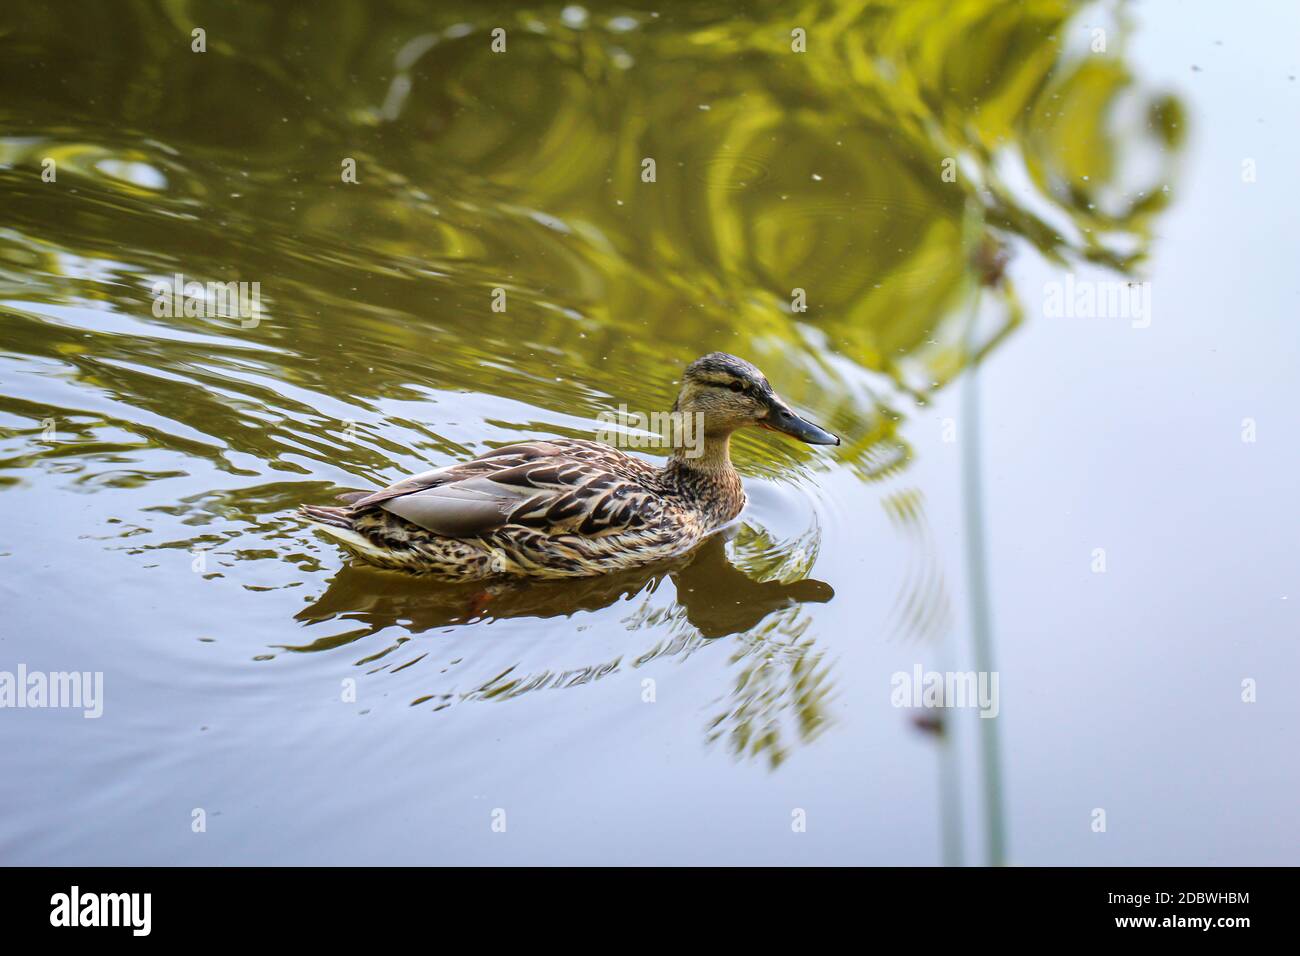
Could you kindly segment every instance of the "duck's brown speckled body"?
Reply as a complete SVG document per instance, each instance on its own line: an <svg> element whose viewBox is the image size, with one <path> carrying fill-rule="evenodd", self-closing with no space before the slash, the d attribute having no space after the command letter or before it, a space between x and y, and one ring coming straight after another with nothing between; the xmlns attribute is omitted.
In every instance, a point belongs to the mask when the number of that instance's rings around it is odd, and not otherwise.
<svg viewBox="0 0 1300 956"><path fill-rule="evenodd" d="M704 440L693 456L680 448L662 469L602 443L571 439L544 439L505 446L468 461L407 478L381 491L342 496L351 503L342 507L302 506L302 513L371 564L432 574L440 579L466 581L502 576L557 578L589 576L648 564L684 554L738 515L745 503L744 487L729 458L729 434L743 424L760 424L814 443L839 443L834 437L794 415L773 393L758 369L734 357L715 352L688 366L677 410L703 415Z"/></svg>

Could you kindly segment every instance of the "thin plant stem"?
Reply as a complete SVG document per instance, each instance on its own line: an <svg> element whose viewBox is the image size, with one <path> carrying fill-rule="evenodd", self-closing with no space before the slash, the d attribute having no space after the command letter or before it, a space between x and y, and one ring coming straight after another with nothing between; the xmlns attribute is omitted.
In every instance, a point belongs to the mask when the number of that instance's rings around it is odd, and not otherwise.
<svg viewBox="0 0 1300 956"><path fill-rule="evenodd" d="M962 400L965 421L962 454L963 504L965 520L966 558L974 664L977 673L992 674L994 665L986 538L983 509L979 383L980 362L975 362L966 371L963 383ZM1002 802L1001 757L996 718L982 718L978 720L980 761L982 766L983 802L988 866L1003 866L1006 859L1006 837ZM972 355L982 290L978 286L966 338L967 355ZM967 215L967 228L979 220L974 216Z"/></svg>

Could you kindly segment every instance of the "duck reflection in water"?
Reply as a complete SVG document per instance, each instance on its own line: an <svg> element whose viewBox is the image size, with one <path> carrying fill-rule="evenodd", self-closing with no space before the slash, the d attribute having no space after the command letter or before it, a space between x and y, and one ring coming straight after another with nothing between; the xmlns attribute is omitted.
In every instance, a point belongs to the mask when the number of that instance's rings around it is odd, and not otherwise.
<svg viewBox="0 0 1300 956"><path fill-rule="evenodd" d="M501 661L489 678L476 680L467 691L424 694L410 703L438 710L471 700L507 701L541 689L580 687L624 669L638 669L668 658L681 660L722 638L730 637L729 688L714 699L713 714L703 731L707 743L725 747L735 758L765 760L773 770L783 762L793 742L810 743L827 724L826 706L831 694L830 667L807 632L811 622L802 605L829 602L835 595L829 583L809 578L788 582L755 580L728 560L726 541L739 536L734 529L709 537L695 552L670 564L580 581L499 583L485 593L482 585L431 585L427 579L360 566L344 566L319 598L295 615L306 626L338 619L357 621L364 627L287 650L324 651L371 635L397 623L407 634L495 619L558 617L593 611L658 590L667 580L675 589L676 602L667 609L645 605L627 620L630 632L654 628L663 635L653 646L574 669L539 668ZM416 663L423 657L387 668L391 673ZM385 651L358 662L377 663Z"/></svg>
<svg viewBox="0 0 1300 956"><path fill-rule="evenodd" d="M689 555L675 561L603 577L560 581L503 581L486 586L481 583L431 585L427 579L360 566L344 566L332 580L323 594L294 617L305 625L341 618L362 622L367 628L347 635L353 641L400 622L410 634L482 620L528 617L546 618L595 611L644 592L653 593L667 580L672 580L687 622L703 637L711 639L750 630L775 610L805 603L827 603L835 594L827 583L809 578L795 582L755 581L728 561L725 547L726 535L714 535ZM323 650L338 644L329 639L294 649Z"/></svg>

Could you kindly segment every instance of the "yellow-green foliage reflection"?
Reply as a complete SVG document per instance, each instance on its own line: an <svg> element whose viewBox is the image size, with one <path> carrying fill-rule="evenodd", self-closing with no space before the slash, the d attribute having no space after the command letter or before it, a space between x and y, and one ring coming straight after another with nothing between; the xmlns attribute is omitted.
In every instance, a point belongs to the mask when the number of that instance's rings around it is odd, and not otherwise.
<svg viewBox="0 0 1300 956"><path fill-rule="evenodd" d="M868 478L906 461L889 406L948 382L969 360L959 318L984 273L977 253L990 233L1027 240L1048 257L1077 256L1128 268L1143 254L1183 128L1178 103L1137 85L1125 60L1125 22L1111 19L1106 52L1095 52L1074 3L925 0L756 5L743 15L723 4L664 4L656 12L476 4L462 12L404 2L152 3L27 6L4 13L0 83L5 92L0 178L8 220L0 238L0 289L8 299L105 302L150 324L148 282L179 270L196 279L260 278L272 307L267 325L238 345L258 345L277 376L314 390L348 389L358 401L404 395L410 383L491 393L588 418L615 398L643 408L667 408L679 366L704 350L725 348L756 360L791 398L852 437L838 454ZM200 394L180 413L243 450L271 457L284 446L275 429L243 430L236 409ZM804 450L742 441L742 464L764 472ZM29 352L57 347L46 330L16 316L7 322ZM59 161L64 189L48 189L35 174L43 157ZM206 349L216 370L239 365L232 345ZM1019 315L1013 291L1002 294L1003 334ZM190 52L190 26L205 23L208 53ZM150 357L161 368L187 362L179 347ZM490 289L507 289L508 313L488 311ZM115 388L144 393L146 382L125 370ZM507 52L492 52L489 30L506 28ZM342 159L356 160L358 184L340 181ZM793 289L805 290L807 312L792 309ZM33 82L37 61L58 82ZM72 348L60 357L94 375ZM792 50L794 30L803 30L807 53ZM644 159L655 160L655 181L643 181ZM358 470L379 462L353 449Z"/></svg>

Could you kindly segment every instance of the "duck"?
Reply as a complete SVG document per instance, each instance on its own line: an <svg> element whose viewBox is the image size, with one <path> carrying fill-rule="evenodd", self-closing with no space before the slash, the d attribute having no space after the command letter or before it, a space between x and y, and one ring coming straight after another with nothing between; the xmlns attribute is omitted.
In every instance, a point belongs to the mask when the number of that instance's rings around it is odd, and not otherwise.
<svg viewBox="0 0 1300 956"><path fill-rule="evenodd" d="M811 445L839 445L841 439L799 415L777 395L762 372L750 362L725 352L712 352L686 365L673 409L673 452L661 467L602 442L568 438L546 438L508 444L462 462L407 477L379 491L339 494L343 506L300 505L300 515L370 566L419 573L448 582L474 582L500 578L529 579L582 578L637 568L685 556L735 519L746 505L745 490L730 457L730 438L739 428L756 427L778 432Z"/></svg>

